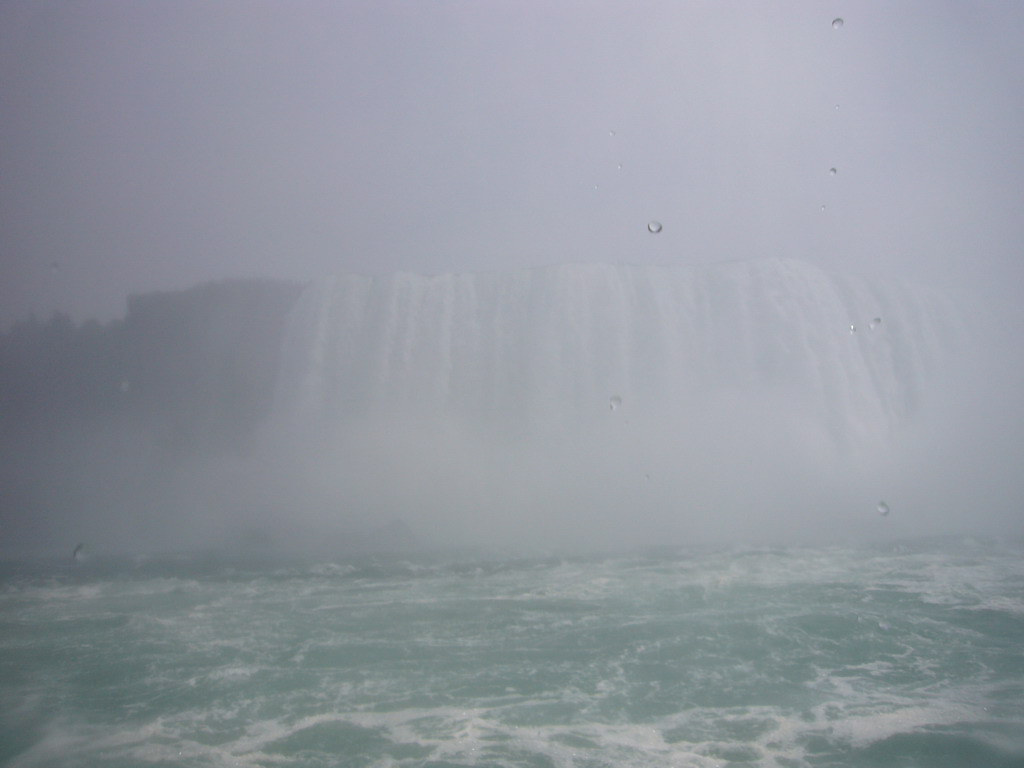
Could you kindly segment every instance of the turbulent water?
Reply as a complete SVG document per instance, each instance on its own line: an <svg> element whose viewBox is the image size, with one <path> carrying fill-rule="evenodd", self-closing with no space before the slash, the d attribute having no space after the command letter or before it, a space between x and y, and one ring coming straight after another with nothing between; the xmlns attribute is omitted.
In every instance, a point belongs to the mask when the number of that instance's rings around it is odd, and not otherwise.
<svg viewBox="0 0 1024 768"><path fill-rule="evenodd" d="M0 603L0 761L9 766L642 766L1024 766L1024 551L1016 546L952 539L860 548L786 548L655 552L625 556L558 558L380 556L320 561L196 558L3 564Z"/></svg>

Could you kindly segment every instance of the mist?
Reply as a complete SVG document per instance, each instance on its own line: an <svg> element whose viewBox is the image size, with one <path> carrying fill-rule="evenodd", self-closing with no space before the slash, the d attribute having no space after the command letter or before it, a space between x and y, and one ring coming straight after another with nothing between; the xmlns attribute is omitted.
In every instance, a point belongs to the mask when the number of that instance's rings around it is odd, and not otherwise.
<svg viewBox="0 0 1024 768"><path fill-rule="evenodd" d="M1024 11L995 4L869 2L854 8L792 0L766 7L720 4L563 5L342 3L145 5L105 0L85 8L17 0L0 7L0 97L10 116L0 124L0 321L3 325L0 419L0 546L6 553L69 551L79 541L104 552L196 549L346 552L393 548L617 549L655 546L862 541L931 535L1020 536L1024 491L1016 464L1024 446L1020 203L1023 55L1014 35Z"/></svg>
<svg viewBox="0 0 1024 768"><path fill-rule="evenodd" d="M59 552L85 541L93 552L210 551L275 554L467 549L498 552L623 551L646 547L845 543L946 535L1020 537L1022 489L1016 466L1024 432L1016 402L1021 368L1000 315L908 284L878 284L786 260L752 260L699 269L583 265L508 273L330 278L305 286L245 282L135 298L124 322L86 329L52 321L20 348L31 328L16 328L5 336L7 418L3 541L6 552ZM26 362L51 348L47 364Z"/></svg>
<svg viewBox="0 0 1024 768"><path fill-rule="evenodd" d="M693 272L669 269L576 267L518 275L402 277L308 289L292 316L292 330L311 344L280 383L267 449L285 434L286 446L268 463L301 480L294 487L307 508L400 518L434 545L581 549L736 543L814 543L940 535L1019 536L1020 487L1012 465L1022 430L1013 397L1018 361L999 357L1001 324L986 313L907 286L880 285L824 274L800 262L751 262ZM852 333L847 317L872 318ZM880 517L876 507L882 500L892 508L892 517ZM652 310L658 292L668 301Z"/></svg>
<svg viewBox="0 0 1024 768"><path fill-rule="evenodd" d="M183 413L174 414L170 445L159 449L158 422L128 430L140 444L122 455L120 476L112 476L105 451L92 452L84 474L98 487L135 490L99 515L74 513L78 530L118 546L334 553L394 548L581 551L735 544L828 543L945 535L1018 536L1021 488L1013 466L1022 431L1014 403L1018 360L999 356L1005 324L982 308L906 284L878 284L786 260L752 260L699 269L583 265L508 273L324 278L275 305L274 370L266 375L264 403L234 443L190 433L179 445ZM205 384L177 399L200 414L230 402L242 379L211 389ZM227 373L216 364L238 340L221 328L221 341L195 364L212 370L182 377L215 383ZM236 301L230 324L237 328L241 303Z"/></svg>

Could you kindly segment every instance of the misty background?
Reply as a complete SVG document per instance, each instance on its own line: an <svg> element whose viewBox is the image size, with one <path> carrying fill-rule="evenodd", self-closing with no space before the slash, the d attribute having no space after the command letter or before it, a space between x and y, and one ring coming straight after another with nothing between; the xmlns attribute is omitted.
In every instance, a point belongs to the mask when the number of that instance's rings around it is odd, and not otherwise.
<svg viewBox="0 0 1024 768"><path fill-rule="evenodd" d="M651 517L637 543L773 536L1020 535L1022 490L1021 232L1024 57L1016 37L1024 10L998 3L558 3L59 3L12 1L0 6L0 297L3 454L0 545L6 552L69 548L82 539L99 550L311 543L331 528L331 546L403 545L432 531L431 544L498 539L571 507L537 539L566 544L585 528L603 529L592 543L606 546ZM303 289L328 275L485 274L585 263L710 268L724 261L791 258L881 286L907 283L943 295L969 333L949 346L923 407L874 452L817 451L783 437L793 422L754 397L755 379L699 432L720 436L705 452L662 426L628 439L582 430L512 446L467 437L445 411L372 428L366 440L341 452L269 439L288 335ZM681 488L650 484L688 464L714 488L730 489L730 515L677 527ZM375 457L386 493L352 497L353 461L372 475ZM893 493L904 498L880 531L874 504ZM698 412L727 390L709 386L691 404ZM756 507L773 496L792 514L772 517ZM823 523L819 509L850 507ZM780 460L780 443L801 455ZM600 396L601 418L615 390Z"/></svg>

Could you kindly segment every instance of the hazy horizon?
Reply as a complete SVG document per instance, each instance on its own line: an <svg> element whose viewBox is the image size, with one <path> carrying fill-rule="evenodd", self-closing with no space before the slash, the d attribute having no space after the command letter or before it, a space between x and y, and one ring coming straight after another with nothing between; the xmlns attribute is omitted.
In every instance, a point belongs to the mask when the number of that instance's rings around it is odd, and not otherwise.
<svg viewBox="0 0 1024 768"><path fill-rule="evenodd" d="M43 380L9 390L12 424L19 407L35 408L38 430L8 434L1 550L66 550L83 541L96 553L219 549L229 553L348 553L391 546L441 549L494 546L507 552L629 550L655 545L814 544L954 535L982 537L1020 536L1022 488L1015 469L1022 434L1013 359L998 360L1007 329L980 323L962 305L914 286L858 280L793 260L756 260L693 268L594 264L476 275L343 277L319 280L304 289L230 284L139 299L126 323L103 331L62 332L33 350L24 328L9 351L49 375ZM34 352L57 351L40 366Z"/></svg>
<svg viewBox="0 0 1024 768"><path fill-rule="evenodd" d="M1013 32L1024 18L1024 9L997 3L868 2L857 6L789 0L769 6L690 3L552 4L245 2L150 4L104 0L84 6L17 0L0 7L0 99L7 115L0 125L0 324L62 310L78 320L120 317L128 295L180 289L212 280L255 277L306 281L335 273L463 273L577 262L698 264L770 256L803 258L822 268L877 279L905 279L956 294L964 290L1010 308L1024 272L1018 256L1024 227L1019 216L1024 114L1017 94L1024 58ZM652 219L664 225L656 236L646 230Z"/></svg>
<svg viewBox="0 0 1024 768"><path fill-rule="evenodd" d="M305 445L294 453L293 501L321 517L344 492L373 481L366 514L419 509L426 524L453 512L444 505L453 493L468 512L476 488L459 473L479 462L475 484L544 524L542 498L583 500L563 517L568 534L588 526L587 504L606 505L607 538L629 528L630 488L619 471L640 456L675 478L651 498L656 518L687 495L686 471L699 476L707 498L732 497L735 521L772 528L761 502L781 509L783 537L830 500L870 511L883 498L893 505L892 530L908 519L883 485L902 488L939 522L1016 530L1023 494L1016 463L1024 436L1024 387L1023 218L1024 50L1017 39L1024 6L995 3L782 0L771 4L530 2L351 0L177 2L9 0L0 14L0 326L61 311L78 321L123 318L127 298L246 278L295 281L320 292L329 275L375 275L378 293L320 304L321 326L239 301L171 297L125 339L83 332L73 360L62 359L58 342L39 353L56 367L11 371L8 382L46 428L6 439L13 501L3 513L43 536L71 535L61 521L101 519L129 543L159 537L170 514L194 515L193 537L262 497L231 498L246 483L263 492L260 463L204 464L207 450L239 450L281 377L306 375L327 393L315 402L324 418L348 409L348 391L380 388L414 401L450 379L464 400L510 404L510 431L551 388L566 411L605 407L624 385L655 378L643 431L602 446L595 420L550 453L538 438L503 457L498 427L467 437L454 421L368 425L365 443L338 449L344 472ZM705 269L728 262L757 265L788 258L826 276L778 283L721 279L719 289L652 288L643 296L618 278L486 294L484 278L445 293L395 275L509 275L571 263ZM872 430L906 420L862 466L813 448L827 429ZM942 295L946 310L922 313L914 300L890 301L879 334L850 334L877 316L872 297L902 295ZM70 435L83 371L100 424ZM689 381L672 339L687 334L710 374ZM235 512L206 513L203 492L231 499ZM978 330L962 350L941 329L962 325ZM503 400L493 381L518 381L524 394ZM919 416L909 392L939 395ZM685 383L691 399L678 411L672 381ZM938 348L949 359L943 370L924 364ZM850 299L843 285L871 285Z"/></svg>

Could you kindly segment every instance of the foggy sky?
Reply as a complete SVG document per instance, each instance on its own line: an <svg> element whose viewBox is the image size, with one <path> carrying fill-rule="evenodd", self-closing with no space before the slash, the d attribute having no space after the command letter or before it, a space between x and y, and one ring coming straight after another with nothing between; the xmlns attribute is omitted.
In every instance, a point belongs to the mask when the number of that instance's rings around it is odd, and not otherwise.
<svg viewBox="0 0 1024 768"><path fill-rule="evenodd" d="M1021 287L1024 53L1019 41L1024 5L1001 2L627 2L194 2L7 0L0 11L0 323L62 309L80 319L122 316L126 295L228 277L263 276L304 280L339 272L498 270L562 262L701 263L782 255L871 277L897 277L1009 300ZM645 231L652 218L665 225L657 237Z"/></svg>

